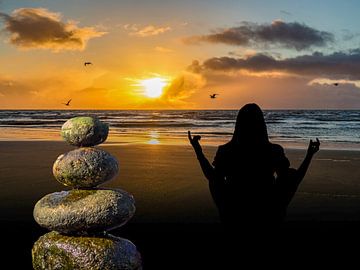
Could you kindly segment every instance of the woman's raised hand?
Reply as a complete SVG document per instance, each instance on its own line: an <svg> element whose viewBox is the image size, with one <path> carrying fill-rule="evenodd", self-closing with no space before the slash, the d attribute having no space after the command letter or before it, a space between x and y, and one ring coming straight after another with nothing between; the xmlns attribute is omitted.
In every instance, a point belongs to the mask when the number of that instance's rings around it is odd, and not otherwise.
<svg viewBox="0 0 360 270"><path fill-rule="evenodd" d="M312 156L313 155L317 152L319 151L320 146L320 142L318 138L316 138L316 141L314 141L310 140L307 152L307 154Z"/></svg>
<svg viewBox="0 0 360 270"><path fill-rule="evenodd" d="M188 137L189 141L194 149L196 153L200 153L202 152L202 148L199 142L201 138L201 136L197 135L193 136L192 138L191 133L192 132L188 131Z"/></svg>

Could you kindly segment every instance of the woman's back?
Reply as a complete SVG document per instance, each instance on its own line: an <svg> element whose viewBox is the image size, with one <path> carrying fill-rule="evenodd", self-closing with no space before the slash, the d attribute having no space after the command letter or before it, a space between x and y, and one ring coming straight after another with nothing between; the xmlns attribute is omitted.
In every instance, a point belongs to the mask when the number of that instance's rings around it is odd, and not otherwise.
<svg viewBox="0 0 360 270"><path fill-rule="evenodd" d="M219 209L222 221L234 223L238 220L245 221L250 223L262 220L266 221L274 216L275 206L273 202L275 178L274 173L279 166L289 166L289 163L284 154L281 146L269 143L255 147L241 146L231 142L219 147L213 163L216 174L216 179L211 188L214 199Z"/></svg>

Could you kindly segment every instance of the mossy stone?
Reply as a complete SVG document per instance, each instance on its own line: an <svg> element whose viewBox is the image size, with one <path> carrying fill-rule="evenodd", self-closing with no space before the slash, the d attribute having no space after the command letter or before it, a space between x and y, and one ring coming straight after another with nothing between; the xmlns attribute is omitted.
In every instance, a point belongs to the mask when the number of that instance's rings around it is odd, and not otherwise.
<svg viewBox="0 0 360 270"><path fill-rule="evenodd" d="M51 230L63 233L70 234L82 235L94 233L101 231L107 231L121 226L131 219L135 212L135 202L133 196L126 192L120 189L105 189L81 190L73 189L75 190L57 192L46 195L36 203L33 213L35 221L41 226Z"/></svg>
<svg viewBox="0 0 360 270"><path fill-rule="evenodd" d="M107 152L97 148L85 147L83 148L79 148L61 155L58 157L53 166L53 174L58 181L64 185L76 188L85 188L94 187L112 179L116 176L119 170L117 159Z"/></svg>
<svg viewBox="0 0 360 270"><path fill-rule="evenodd" d="M102 122L98 119L94 117L82 116L80 117L75 117L70 119L63 124L61 131L61 135L65 141L72 145L77 146L92 146L97 145L103 142L107 139L109 128L107 124Z"/></svg>
<svg viewBox="0 0 360 270"><path fill-rule="evenodd" d="M130 241L126 239L109 235L101 237L79 237L62 235L56 232L49 232L38 239L35 243L32 249L32 256L33 268L36 270L68 270L72 269L103 270L142 270L141 257L134 244Z"/></svg>

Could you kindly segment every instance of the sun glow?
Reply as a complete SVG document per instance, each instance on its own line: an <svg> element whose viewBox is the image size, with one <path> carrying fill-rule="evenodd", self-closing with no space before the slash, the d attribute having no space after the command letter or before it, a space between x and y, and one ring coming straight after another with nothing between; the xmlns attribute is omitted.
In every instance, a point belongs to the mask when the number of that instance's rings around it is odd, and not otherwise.
<svg viewBox="0 0 360 270"><path fill-rule="evenodd" d="M168 81L166 79L158 77L154 77L156 78L152 78L139 81L139 85L143 87L144 91L144 93L147 97L154 98L160 97L163 93L164 86L165 87L168 83Z"/></svg>

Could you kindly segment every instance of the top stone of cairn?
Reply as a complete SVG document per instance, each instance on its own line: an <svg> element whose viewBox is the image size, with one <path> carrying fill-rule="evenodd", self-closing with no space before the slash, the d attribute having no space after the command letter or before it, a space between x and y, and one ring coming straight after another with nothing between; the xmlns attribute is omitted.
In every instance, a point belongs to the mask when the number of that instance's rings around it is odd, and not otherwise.
<svg viewBox="0 0 360 270"><path fill-rule="evenodd" d="M84 117L75 117L70 119L63 124L61 131L61 135L65 141L74 146L94 146L100 144L105 141L108 135L109 128L107 124L102 122L96 118L92 117Z"/></svg>

